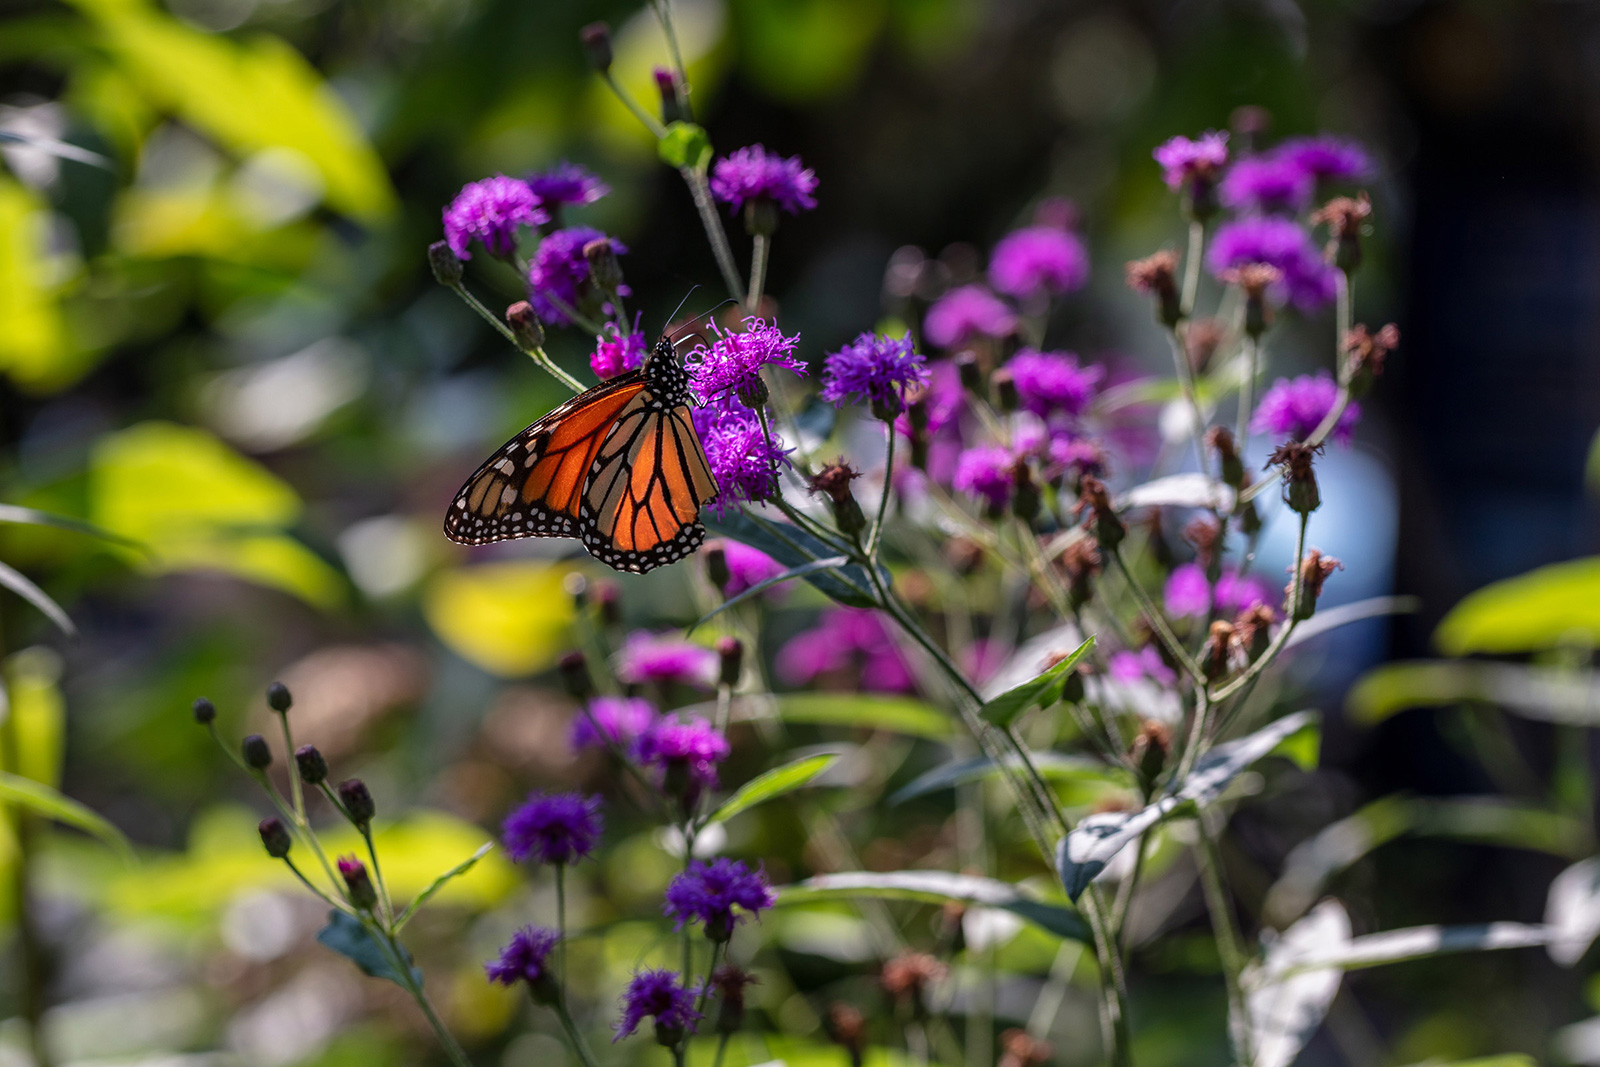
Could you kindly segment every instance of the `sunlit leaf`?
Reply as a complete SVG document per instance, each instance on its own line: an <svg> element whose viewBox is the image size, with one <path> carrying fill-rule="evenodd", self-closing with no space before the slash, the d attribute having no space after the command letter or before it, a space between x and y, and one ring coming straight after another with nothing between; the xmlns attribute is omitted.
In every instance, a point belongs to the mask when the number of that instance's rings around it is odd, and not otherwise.
<svg viewBox="0 0 1600 1067"><path fill-rule="evenodd" d="M1241 976L1254 1046L1251 1067L1288 1067L1321 1024L1342 982L1342 970L1333 967L1288 975L1289 961L1314 953L1330 953L1348 945L1351 932L1349 917L1338 901L1326 899L1268 946L1263 960L1247 968Z"/></svg>
<svg viewBox="0 0 1600 1067"><path fill-rule="evenodd" d="M1467 596L1450 611L1435 630L1434 639L1439 648L1451 656L1475 653L1506 654L1548 649L1569 641L1591 646L1600 643L1600 557L1591 557L1543 567L1487 586Z"/></svg>
<svg viewBox="0 0 1600 1067"><path fill-rule="evenodd" d="M713 150L709 137L704 128L690 122L678 121L670 124L658 145L658 153L662 161L675 168L686 168L703 171L709 166Z"/></svg>
<svg viewBox="0 0 1600 1067"><path fill-rule="evenodd" d="M457 654L489 672L506 678L531 674L548 667L567 646L567 633L575 615L571 597L565 593L563 584L569 568L526 560L469 566L442 572L430 580L423 597L423 614L438 637Z"/></svg>
<svg viewBox="0 0 1600 1067"><path fill-rule="evenodd" d="M412 900L395 922L395 928L398 932L415 913L437 894L452 880L466 873L494 848L495 844L491 841L485 843L472 855L440 875L417 895Z"/></svg>
<svg viewBox="0 0 1600 1067"><path fill-rule="evenodd" d="M1600 858L1590 858L1570 866L1554 879L1548 891L1545 922L1554 934L1547 950L1552 960L1564 967L1576 966L1600 932Z"/></svg>
<svg viewBox="0 0 1600 1067"><path fill-rule="evenodd" d="M1047 706L1059 700L1062 686L1069 671L1073 670L1078 661L1094 647L1095 639L1091 636L1070 653L1033 678L985 702L979 713L984 720L1002 728L1010 726L1017 717L1034 705Z"/></svg>
<svg viewBox="0 0 1600 1067"><path fill-rule="evenodd" d="M721 518L707 517L706 525L718 534L758 549L787 567L797 567L837 555L837 549L793 525L770 521L741 512L733 512ZM875 604L870 595L872 579L860 565L849 565L835 570L831 568L806 574L805 580L835 601L854 607L870 607Z"/></svg>
<svg viewBox="0 0 1600 1067"><path fill-rule="evenodd" d="M1210 508L1223 512L1231 511L1234 504L1234 492L1230 487L1198 472L1188 472L1162 477L1126 490L1116 501L1117 510L1142 507Z"/></svg>
<svg viewBox="0 0 1600 1067"><path fill-rule="evenodd" d="M910 697L866 694L796 693L776 697L777 714L785 722L867 729L876 729L937 740L948 738L952 732L952 719L928 705Z"/></svg>
<svg viewBox="0 0 1600 1067"><path fill-rule="evenodd" d="M60 383L64 361L68 361L70 341L57 299L56 286L50 281L49 222L46 207L29 188L0 175L0 323L0 369L20 384L37 387Z"/></svg>
<svg viewBox="0 0 1600 1067"><path fill-rule="evenodd" d="M837 754L820 754L799 759L764 773L746 783L718 807L706 820L708 824L724 821L746 810L802 787L812 781L838 759Z"/></svg>
<svg viewBox="0 0 1600 1067"><path fill-rule="evenodd" d="M1412 661L1387 664L1365 674L1347 695L1347 711L1357 721L1370 726L1408 708L1450 706L1469 701L1490 702L1524 717L1543 721L1586 726L1600 725L1600 676L1592 672L1479 661Z"/></svg>
<svg viewBox="0 0 1600 1067"><path fill-rule="evenodd" d="M66 731L66 709L60 686L62 666L60 657L50 648L36 647L20 651L6 660L3 667L9 708L5 712L14 717L14 733L19 748L14 758L8 753L4 754L5 765L12 766L19 775L53 788L60 787Z"/></svg>
<svg viewBox="0 0 1600 1067"><path fill-rule="evenodd" d="M954 901L1006 910L1048 931L1064 938L1086 942L1092 941L1088 925L1075 909L1026 896L1014 886L991 879L934 870L910 870L891 872L845 872L818 876L778 890L779 904L795 904L819 900L866 898L913 901L937 904Z"/></svg>
<svg viewBox="0 0 1600 1067"><path fill-rule="evenodd" d="M0 801L22 806L37 814L82 831L101 841L129 863L136 862L132 847L123 833L103 817L86 806L35 780L0 771Z"/></svg>
<svg viewBox="0 0 1600 1067"><path fill-rule="evenodd" d="M406 984L390 955L372 932L358 920L342 911L331 910L327 925L318 932L316 941L353 961L365 974L390 981L405 988ZM420 986L424 977L404 947L398 946L404 966L409 967L412 984Z"/></svg>

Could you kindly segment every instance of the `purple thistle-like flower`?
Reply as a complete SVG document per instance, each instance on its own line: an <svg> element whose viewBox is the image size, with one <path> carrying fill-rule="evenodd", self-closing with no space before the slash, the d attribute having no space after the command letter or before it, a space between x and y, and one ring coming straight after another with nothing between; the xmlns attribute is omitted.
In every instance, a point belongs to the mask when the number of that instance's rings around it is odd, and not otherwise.
<svg viewBox="0 0 1600 1067"><path fill-rule="evenodd" d="M679 984L680 976L676 971L664 970L642 970L634 975L622 999L622 1014L615 1028L614 1041L633 1034L646 1017L653 1017L659 1030L693 1032L694 1025L702 1016L694 1008L694 992Z"/></svg>
<svg viewBox="0 0 1600 1067"><path fill-rule="evenodd" d="M617 679L625 684L663 684L682 683L708 689L714 686L718 671L718 657L714 650L691 642L673 633L654 634L641 630L628 635L616 657Z"/></svg>
<svg viewBox="0 0 1600 1067"><path fill-rule="evenodd" d="M501 175L466 184L443 212L443 223L447 244L457 257L464 260L470 258L469 244L476 238L493 255L508 256L515 250L518 231L521 226L536 226L548 220L548 216L541 208L534 193L525 182Z"/></svg>
<svg viewBox="0 0 1600 1067"><path fill-rule="evenodd" d="M1253 575L1240 575L1236 570L1224 569L1214 586L1214 596L1217 609L1221 614L1232 615L1259 606L1270 606L1275 598L1273 592L1265 582Z"/></svg>
<svg viewBox="0 0 1600 1067"><path fill-rule="evenodd" d="M743 319L743 331L725 331L714 322L711 328L716 337L710 345L698 344L688 355L685 362L691 378L691 388L703 404L723 395L761 392L760 375L763 367L770 366L785 368L803 376L807 367L795 354L800 335L784 336L776 325L756 317Z"/></svg>
<svg viewBox="0 0 1600 1067"><path fill-rule="evenodd" d="M496 959L486 962L484 966L488 979L494 983L509 987L523 980L531 985L539 983L550 975L546 960L561 938L557 931L530 925L517 930Z"/></svg>
<svg viewBox="0 0 1600 1067"><path fill-rule="evenodd" d="M1195 563L1186 563L1175 568L1169 576L1164 589L1164 602L1169 614L1179 617L1204 617L1209 613L1212 601L1212 590L1203 568Z"/></svg>
<svg viewBox="0 0 1600 1067"><path fill-rule="evenodd" d="M733 540L723 540L722 545L730 579L723 593L730 598L783 573L786 569L783 564L757 549ZM781 591L788 583L782 583L777 587L767 592L769 596Z"/></svg>
<svg viewBox="0 0 1600 1067"><path fill-rule="evenodd" d="M529 174L527 183L540 205L549 208L558 208L565 205L585 205L601 199L610 192L609 186L582 166L566 161L561 161L545 171Z"/></svg>
<svg viewBox="0 0 1600 1067"><path fill-rule="evenodd" d="M1225 166L1228 159L1227 132L1209 131L1196 140L1181 136L1173 137L1153 150L1152 157L1163 169L1163 178L1169 189L1178 190L1192 177L1212 178Z"/></svg>
<svg viewBox="0 0 1600 1067"><path fill-rule="evenodd" d="M1263 396L1251 420L1252 431L1301 440L1307 438L1321 423L1338 401L1338 386L1324 371L1314 375L1303 375L1293 379L1279 379ZM1360 417L1360 406L1353 402L1346 406L1333 431L1335 439L1347 444Z"/></svg>
<svg viewBox="0 0 1600 1067"><path fill-rule="evenodd" d="M608 746L613 744L626 749L645 733L657 719L657 711L649 701L642 698L598 696L590 700L587 711L573 718L570 730L570 743L575 750Z"/></svg>
<svg viewBox="0 0 1600 1067"><path fill-rule="evenodd" d="M708 936L719 941L725 940L746 914L755 915L776 903L776 897L761 870L751 870L742 862L721 856L710 863L699 860L691 861L687 869L674 878L665 891L664 914L676 920L676 929L681 930L686 923L698 921L705 925Z"/></svg>
<svg viewBox="0 0 1600 1067"><path fill-rule="evenodd" d="M772 499L778 494L778 468L789 464L788 451L775 433L770 443L755 413L729 396L723 396L692 412L692 419L718 487L717 496L706 505L720 517L741 503L756 503Z"/></svg>
<svg viewBox="0 0 1600 1067"><path fill-rule="evenodd" d="M748 200L768 200L792 214L816 208L815 192L818 182L815 173L804 166L798 156L785 158L768 152L758 144L737 150L717 162L712 170L710 185L713 195L736 211Z"/></svg>
<svg viewBox="0 0 1600 1067"><path fill-rule="evenodd" d="M975 335L1003 337L1015 331L1018 321L1015 313L1009 306L982 286L968 285L950 290L931 305L924 320L924 332L928 340L936 346L946 348L958 345Z"/></svg>
<svg viewBox="0 0 1600 1067"><path fill-rule="evenodd" d="M643 362L648 340L637 329L625 335L620 332L614 323L607 322L604 326L601 334L596 337L596 347L590 358L591 369L598 377L605 379L639 368Z"/></svg>
<svg viewBox="0 0 1600 1067"><path fill-rule="evenodd" d="M532 793L526 801L507 816L502 827L502 838L507 854L516 862L532 859L544 864L567 864L586 857L592 853L603 830L600 797L569 793L556 794Z"/></svg>
<svg viewBox="0 0 1600 1067"><path fill-rule="evenodd" d="M1371 160L1363 147L1354 141L1325 134L1314 137L1291 138L1282 143L1274 152L1274 156L1299 169L1314 181L1336 181L1357 180L1368 177L1372 172Z"/></svg>
<svg viewBox="0 0 1600 1067"><path fill-rule="evenodd" d="M592 241L605 239L607 235L597 229L579 226L557 230L545 236L535 254L529 270L530 301L541 320L552 325L566 325L571 320L555 301L575 309L579 306L590 287L590 267L583 248ZM628 248L613 238L611 244L618 255L626 253Z"/></svg>
<svg viewBox="0 0 1600 1067"><path fill-rule="evenodd" d="M914 350L910 338L892 338L870 332L863 332L851 344L825 357L820 397L838 407L856 399L868 401L875 413L883 412L891 417L902 409L907 390L926 384L930 377L925 358Z"/></svg>
<svg viewBox="0 0 1600 1067"><path fill-rule="evenodd" d="M929 377L924 394L928 418L928 433L936 435L948 428L955 430L966 402L966 393L959 379L959 370L952 361L942 360L930 364ZM896 419L896 427L902 434L910 436L911 428L908 415L903 413Z"/></svg>
<svg viewBox="0 0 1600 1067"><path fill-rule="evenodd" d="M1015 485L1014 474L1016 459L1007 448L997 445L988 445L970 449L964 452L958 461L953 478L953 488L983 500L993 509L1002 508L1009 499Z"/></svg>
<svg viewBox="0 0 1600 1067"><path fill-rule="evenodd" d="M1087 408L1104 373L1104 368L1098 364L1080 365L1076 355L1069 352L1042 352L1029 348L1021 350L1004 365L1012 374L1022 406L1043 418L1058 413L1073 416L1081 415Z"/></svg>
<svg viewBox="0 0 1600 1067"><path fill-rule="evenodd" d="M912 675L878 613L869 609L838 607L823 611L815 628L796 635L780 650L776 663L777 672L788 684L805 685L821 674L858 666L860 689L874 692L908 692L914 688Z"/></svg>
<svg viewBox="0 0 1600 1067"><path fill-rule="evenodd" d="M643 765L659 769L666 777L676 771L684 776L686 789L691 798L703 790L717 785L717 765L731 755L731 748L725 737L708 722L696 716L684 718L663 717L639 739L635 755Z"/></svg>
<svg viewBox="0 0 1600 1067"><path fill-rule="evenodd" d="M1268 291L1276 303L1291 302L1303 310L1313 311L1331 301L1335 294L1335 271L1324 262L1320 252L1304 228L1288 218L1265 216L1235 220L1219 227L1207 253L1207 264L1213 274L1220 277L1233 269L1255 263L1263 263L1277 268L1282 277Z"/></svg>
<svg viewBox="0 0 1600 1067"><path fill-rule="evenodd" d="M1034 226L1012 232L998 242L992 254L988 274L991 284L999 291L1021 300L1047 294L1056 295L1081 288L1089 276L1089 257L1083 242L1071 231L1051 226Z"/></svg>
<svg viewBox="0 0 1600 1067"><path fill-rule="evenodd" d="M1112 679L1126 683L1138 682L1147 678L1162 684L1170 684L1176 680L1176 674L1162 659L1158 650L1152 645L1147 645L1136 651L1123 650L1112 653L1108 661L1108 672Z"/></svg>
<svg viewBox="0 0 1600 1067"><path fill-rule="evenodd" d="M1087 474L1102 476L1107 468L1107 457L1104 449L1094 438L1074 436L1069 434L1055 434L1050 439L1047 456L1053 469L1061 473L1076 476Z"/></svg>
<svg viewBox="0 0 1600 1067"><path fill-rule="evenodd" d="M1298 164L1275 154L1242 159L1230 168L1219 186L1219 198L1224 205L1237 211L1268 213L1277 212L1298 213L1308 207L1314 192L1315 178Z"/></svg>

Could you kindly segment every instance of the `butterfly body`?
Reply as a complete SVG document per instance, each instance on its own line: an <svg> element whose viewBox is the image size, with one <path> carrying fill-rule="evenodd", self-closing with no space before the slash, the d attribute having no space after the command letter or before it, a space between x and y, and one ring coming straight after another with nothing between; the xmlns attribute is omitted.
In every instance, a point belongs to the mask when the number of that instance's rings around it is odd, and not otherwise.
<svg viewBox="0 0 1600 1067"><path fill-rule="evenodd" d="M688 376L668 339L661 339L638 370L611 378L556 408L498 450L463 486L446 515L444 530L449 539L469 546L522 537L572 537L580 539L590 554L615 569L641 573L685 557L703 541L705 533L697 512L718 490L690 417Z"/></svg>

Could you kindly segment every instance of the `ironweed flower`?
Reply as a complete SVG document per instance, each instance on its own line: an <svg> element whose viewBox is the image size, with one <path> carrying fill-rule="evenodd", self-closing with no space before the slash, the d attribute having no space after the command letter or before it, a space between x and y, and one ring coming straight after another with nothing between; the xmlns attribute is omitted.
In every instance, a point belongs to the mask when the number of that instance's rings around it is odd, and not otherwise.
<svg viewBox="0 0 1600 1067"><path fill-rule="evenodd" d="M723 540L722 545L729 577L723 589L724 594L729 597L735 596L784 572L785 566L760 550L733 540ZM769 591L768 595L781 594L783 585Z"/></svg>
<svg viewBox="0 0 1600 1067"><path fill-rule="evenodd" d="M800 335L785 336L773 322L752 316L743 320L740 331L725 331L715 323L710 324L715 337L710 345L699 344L689 352L685 362L690 375L691 389L703 404L723 395L737 395L749 407L757 407L765 402L766 390L760 379L762 369L768 366L784 368L802 376L806 374L806 364L795 355Z"/></svg>
<svg viewBox="0 0 1600 1067"><path fill-rule="evenodd" d="M639 971L634 975L622 999L622 1014L615 1028L614 1041L633 1034L646 1017L654 1018L657 1038L662 1045L675 1046L685 1033L692 1033L701 1015L694 1009L694 992L680 985L678 972L663 969Z"/></svg>
<svg viewBox="0 0 1600 1067"><path fill-rule="evenodd" d="M1315 181L1349 181L1369 177L1372 172L1372 163L1364 148L1354 141L1326 134L1313 137L1292 138L1283 142L1273 153L1275 157L1295 167Z"/></svg>
<svg viewBox="0 0 1600 1067"><path fill-rule="evenodd" d="M646 338L636 327L632 333L623 334L614 323L607 322L596 339L596 347L590 358L590 367L598 377L604 379L637 369L642 366L647 346Z"/></svg>
<svg viewBox="0 0 1600 1067"><path fill-rule="evenodd" d="M1098 364L1081 365L1075 353L1060 351L1043 352L1032 348L1024 348L1012 357L1005 366L1015 382L1021 405L1024 409L1046 418L1058 414L1074 417L1081 415L1088 407L1104 374L1104 368Z"/></svg>
<svg viewBox="0 0 1600 1067"><path fill-rule="evenodd" d="M515 251L519 229L524 226L536 226L547 221L549 216L540 206L533 191L526 182L500 175L465 185L443 212L443 224L447 245L458 259L470 259L470 243L477 239L492 256L507 257Z"/></svg>
<svg viewBox="0 0 1600 1067"><path fill-rule="evenodd" d="M713 688L716 673L716 655L713 650L693 643L674 633L653 634L639 629L628 635L616 657L617 679L625 684L665 684L682 683L706 689Z"/></svg>
<svg viewBox="0 0 1600 1067"><path fill-rule="evenodd" d="M1197 564L1189 563L1175 568L1169 576L1164 588L1164 600L1167 612L1176 617L1203 617L1210 612L1212 594L1211 583L1207 580L1203 567Z"/></svg>
<svg viewBox="0 0 1600 1067"><path fill-rule="evenodd" d="M552 325L568 325L571 319L557 303L579 310L593 292L590 263L583 250L592 242L606 239L607 235L596 229L581 226L556 230L544 236L529 267L529 300L541 320ZM611 238L611 248L618 254L627 253L627 247ZM629 295L628 287L622 286L618 291L623 295Z"/></svg>
<svg viewBox="0 0 1600 1067"><path fill-rule="evenodd" d="M601 696L589 701L586 712L573 717L568 740L575 750L606 747L613 744L626 750L652 726L659 714L651 702L641 698Z"/></svg>
<svg viewBox="0 0 1600 1067"><path fill-rule="evenodd" d="M664 913L675 920L677 929L681 930L687 923L700 922L704 924L706 936L717 943L728 940L738 922L748 915L755 915L776 903L776 898L762 871L749 869L743 862L720 856L710 863L696 859L669 884L665 892Z"/></svg>
<svg viewBox="0 0 1600 1067"><path fill-rule="evenodd" d="M1225 569L1217 579L1213 590L1217 611L1226 614L1233 614L1250 610L1270 603L1271 594L1265 582L1257 576L1240 574L1234 569Z"/></svg>
<svg viewBox="0 0 1600 1067"><path fill-rule="evenodd" d="M1174 136L1153 150L1152 155L1163 171L1163 180L1170 189L1177 191L1194 179L1214 180L1228 161L1227 132L1208 131L1196 139L1181 136Z"/></svg>
<svg viewBox="0 0 1600 1067"><path fill-rule="evenodd" d="M1150 679L1163 685L1169 685L1176 681L1177 675L1163 660L1159 651L1154 645L1145 645L1136 651L1122 650L1113 653L1108 657L1107 672L1112 679L1124 683L1130 683Z"/></svg>
<svg viewBox="0 0 1600 1067"><path fill-rule="evenodd" d="M546 1004L554 1003L559 995L559 989L548 965L548 958L560 939L558 931L529 925L517 930L496 958L485 963L484 968L488 979L495 984L511 986L520 981L528 984L530 992L536 1001Z"/></svg>
<svg viewBox="0 0 1600 1067"><path fill-rule="evenodd" d="M1297 214L1308 206L1314 193L1315 177L1298 164L1277 154L1241 159L1230 168L1219 186L1219 199L1224 206L1240 212Z"/></svg>
<svg viewBox="0 0 1600 1067"><path fill-rule="evenodd" d="M999 445L989 445L970 449L963 453L957 463L952 483L954 488L983 501L991 514L998 514L1009 501L1015 484L1014 468L1018 461L1007 448Z"/></svg>
<svg viewBox="0 0 1600 1067"><path fill-rule="evenodd" d="M930 375L925 358L914 350L910 338L891 338L868 331L861 334L849 345L825 357L820 397L839 408L856 399L868 402L875 417L888 421L894 419L903 409L907 391L928 384Z"/></svg>
<svg viewBox="0 0 1600 1067"><path fill-rule="evenodd" d="M805 167L798 156L785 158L769 152L758 144L736 150L717 162L712 169L710 188L715 198L729 204L735 212L748 201L764 200L792 214L816 208L815 191L819 182L814 172Z"/></svg>
<svg viewBox="0 0 1600 1067"><path fill-rule="evenodd" d="M640 763L661 771L665 789L691 807L703 791L717 785L717 766L731 754L731 748L724 736L705 720L695 715L684 718L662 717L638 741L636 753Z"/></svg>
<svg viewBox="0 0 1600 1067"><path fill-rule="evenodd" d="M741 503L758 503L773 499L779 492L778 471L790 463L781 438L775 433L769 438L754 412L738 403L730 396L724 396L693 411L692 419L718 487L718 495L707 505L720 517Z"/></svg>
<svg viewBox="0 0 1600 1067"><path fill-rule="evenodd" d="M797 634L779 652L776 663L777 673L789 684L804 685L820 675L855 667L859 668L859 685L862 690L878 692L909 692L913 687L913 678L878 612L867 609L836 607L822 612L814 629Z"/></svg>
<svg viewBox="0 0 1600 1067"><path fill-rule="evenodd" d="M1048 295L1058 295L1082 288L1089 276L1089 256L1084 244L1077 235L1065 229L1052 226L1032 226L1014 231L1000 240L992 253L988 274L990 282L998 291L1020 299L1030 299Z"/></svg>
<svg viewBox="0 0 1600 1067"><path fill-rule="evenodd" d="M1220 226L1206 256L1207 268L1220 279L1231 270L1253 264L1265 264L1278 270L1282 277L1270 286L1269 294L1276 303L1292 303L1303 311L1314 311L1331 301L1335 293L1334 273L1322 259L1307 232L1292 220L1273 215L1235 220Z"/></svg>
<svg viewBox="0 0 1600 1067"><path fill-rule="evenodd" d="M529 860L551 865L568 864L587 857L594 851L604 827L600 797L572 793L550 794L536 792L529 795L526 801L507 816L502 824L502 839L507 855L517 862Z"/></svg>
<svg viewBox="0 0 1600 1067"><path fill-rule="evenodd" d="M924 319L924 334L929 342L941 348L955 347L978 335L996 338L1008 336L1015 331L1018 323L1017 315L1008 305L980 285L967 285L950 290L931 305Z"/></svg>
<svg viewBox="0 0 1600 1067"><path fill-rule="evenodd" d="M1293 379L1279 379L1263 396L1251 420L1252 431L1301 440L1310 436L1334 408L1338 401L1339 388L1329 375L1322 371L1316 375L1303 375ZM1345 407L1333 429L1333 436L1342 443L1348 444L1361 414L1359 405L1352 402Z"/></svg>
<svg viewBox="0 0 1600 1067"><path fill-rule="evenodd" d="M529 174L526 183L540 207L553 214L566 205L581 206L595 202L609 194L610 189L607 184L582 166L563 160L546 170Z"/></svg>

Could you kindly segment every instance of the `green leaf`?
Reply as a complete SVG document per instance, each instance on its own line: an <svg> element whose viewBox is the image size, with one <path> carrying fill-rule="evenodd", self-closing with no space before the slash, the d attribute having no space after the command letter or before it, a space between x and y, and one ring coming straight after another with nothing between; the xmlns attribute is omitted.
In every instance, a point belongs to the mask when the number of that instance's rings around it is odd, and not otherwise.
<svg viewBox="0 0 1600 1067"><path fill-rule="evenodd" d="M1589 858L1570 866L1553 880L1547 895L1545 922L1553 935L1547 950L1552 960L1561 966L1570 968L1579 963L1600 932L1600 858Z"/></svg>
<svg viewBox="0 0 1600 1067"><path fill-rule="evenodd" d="M395 922L394 928L397 933L416 912L453 879L469 871L475 864L495 847L493 841L484 844L465 860L440 875L417 895Z"/></svg>
<svg viewBox="0 0 1600 1067"><path fill-rule="evenodd" d="M83 521L22 506L0 503L0 523L45 526L84 534L140 551L149 551L142 543L125 537Z"/></svg>
<svg viewBox="0 0 1600 1067"><path fill-rule="evenodd" d="M849 563L848 558L844 556L834 556L790 568L782 573L760 582L727 599L688 628L689 634L725 610L749 598L757 595L781 583L822 571L836 569Z"/></svg>
<svg viewBox="0 0 1600 1067"><path fill-rule="evenodd" d="M1493 703L1521 716L1539 721L1586 726L1600 725L1600 676L1592 672L1477 661L1416 661L1389 664L1371 671L1360 679L1347 695L1347 712L1359 723L1373 725L1407 708L1446 707L1469 701Z"/></svg>
<svg viewBox="0 0 1600 1067"><path fill-rule="evenodd" d="M368 976L389 980L404 988L408 988L384 948L369 929L357 919L342 911L332 910L329 914L329 922L317 935L317 942L351 960ZM423 975L413 962L409 953L403 946L397 946L405 965L409 968L412 981L419 988L423 981Z"/></svg>
<svg viewBox="0 0 1600 1067"><path fill-rule="evenodd" d="M703 128L691 122L675 121L667 126L665 134L658 141L658 153L663 162L678 169L686 168L702 172L709 166L713 153L709 136Z"/></svg>
<svg viewBox="0 0 1600 1067"><path fill-rule="evenodd" d="M1589 647L1600 643L1600 556L1547 566L1485 587L1466 597L1447 614L1434 633L1435 644L1448 655L1520 653L1548 649L1572 641Z"/></svg>
<svg viewBox="0 0 1600 1067"><path fill-rule="evenodd" d="M980 715L984 720L1002 728L1009 727L1017 717L1034 705L1048 706L1060 699L1060 693L1067 674L1094 646L1095 638L1091 635L1071 653L1034 678L987 701L980 710Z"/></svg>
<svg viewBox="0 0 1600 1067"><path fill-rule="evenodd" d="M0 586L10 590L29 602L66 634L75 635L77 631L69 616L56 602L34 583L19 572L4 563L0 563Z"/></svg>
<svg viewBox="0 0 1600 1067"><path fill-rule="evenodd" d="M939 904L954 901L1006 910L1058 936L1087 943L1093 943L1089 927L1075 909L1025 896L1016 887L991 879L934 870L908 870L893 872L845 872L818 876L778 890L778 903L782 905L862 897Z"/></svg>
<svg viewBox="0 0 1600 1067"><path fill-rule="evenodd" d="M0 772L0 800L21 805L43 816L80 830L100 840L130 864L137 861L130 843L121 831L100 815L82 804L39 782L6 772Z"/></svg>
<svg viewBox="0 0 1600 1067"><path fill-rule="evenodd" d="M1295 647L1322 634L1352 623L1386 615L1415 613L1420 607L1420 599L1407 596L1380 596L1320 610L1309 620L1298 625L1285 643L1286 649Z"/></svg>
<svg viewBox="0 0 1600 1067"><path fill-rule="evenodd" d="M1312 719L1299 729L1282 740L1269 754L1283 757L1289 760L1303 771L1314 771L1319 766L1320 746L1322 735L1320 720Z"/></svg>
<svg viewBox="0 0 1600 1067"><path fill-rule="evenodd" d="M719 519L711 519L705 524L718 534L759 549L787 567L795 567L837 555L837 548L790 524L768 521L740 510ZM823 570L805 575L804 580L835 601L850 607L876 607L871 595L871 579L865 569L857 563L840 568ZM886 583L890 580L886 570L880 574Z"/></svg>
<svg viewBox="0 0 1600 1067"><path fill-rule="evenodd" d="M820 754L799 759L764 773L749 781L721 804L707 819L708 824L724 821L755 806L804 786L820 774L839 758L836 754Z"/></svg>
<svg viewBox="0 0 1600 1067"><path fill-rule="evenodd" d="M922 702L906 697L853 694L804 693L777 696L777 714L784 722L868 729L877 729L936 740L948 739L953 729L950 718Z"/></svg>
<svg viewBox="0 0 1600 1067"><path fill-rule="evenodd" d="M1248 1024L1256 1039L1249 1067L1289 1067L1325 1018L1342 982L1342 970L1328 969L1293 975L1287 973L1288 961L1303 954L1340 949L1350 942L1350 920L1341 903L1329 898L1267 945L1264 959L1245 968L1240 979L1245 995Z"/></svg>
<svg viewBox="0 0 1600 1067"><path fill-rule="evenodd" d="M1124 768L1112 767L1086 756L1040 751L1032 754L1031 761L1042 777L1048 782L1082 782L1120 789L1130 788L1134 784L1131 776ZM998 773L998 765L986 755L948 762L925 772L890 796L886 803L893 806L926 794L990 777ZM1020 758L1012 754L1005 761L1008 767L1022 768Z"/></svg>
<svg viewBox="0 0 1600 1067"><path fill-rule="evenodd" d="M1210 508L1222 512L1233 510L1235 494L1230 487L1199 472L1187 472L1162 477L1128 489L1117 498L1116 507L1118 511L1134 508L1165 506L1187 508Z"/></svg>

